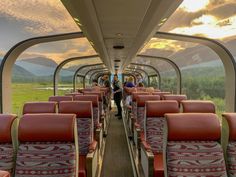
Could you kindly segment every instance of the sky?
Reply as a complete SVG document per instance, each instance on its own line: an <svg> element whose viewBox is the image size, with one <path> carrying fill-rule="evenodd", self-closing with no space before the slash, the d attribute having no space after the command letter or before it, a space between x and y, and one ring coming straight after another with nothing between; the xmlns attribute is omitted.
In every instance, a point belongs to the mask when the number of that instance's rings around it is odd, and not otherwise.
<svg viewBox="0 0 236 177"><path fill-rule="evenodd" d="M39 36L80 31L79 27L75 23L63 5L59 0L6 0L1 0L0 5L0 57L3 57L10 48L18 42L28 38ZM165 22L160 29L160 31L208 37L218 40L224 43L236 39L236 0L184 0L180 6ZM45 44L40 44L32 47L25 51L20 57L20 59L39 57L45 57L53 59L58 63L67 58L78 56L94 54L96 53L89 43L86 39L75 39L58 42L53 42ZM184 50L188 47L193 47L195 44L179 42L171 40L153 39L143 48L142 53L151 48L162 50L165 54L165 51L179 52Z"/></svg>
<svg viewBox="0 0 236 177"><path fill-rule="evenodd" d="M160 31L182 34L190 35L201 36L214 39L220 41L228 47L227 42L231 41L236 39L236 0L184 0L183 2L171 16L165 22L160 29ZM170 56L177 52L185 50L187 48L194 47L196 44L189 43L172 40L168 40L152 38L150 42L143 48L142 53L147 51L147 49L153 48L161 50L164 56L168 52L168 56ZM228 46L232 51L236 49L236 46Z"/></svg>

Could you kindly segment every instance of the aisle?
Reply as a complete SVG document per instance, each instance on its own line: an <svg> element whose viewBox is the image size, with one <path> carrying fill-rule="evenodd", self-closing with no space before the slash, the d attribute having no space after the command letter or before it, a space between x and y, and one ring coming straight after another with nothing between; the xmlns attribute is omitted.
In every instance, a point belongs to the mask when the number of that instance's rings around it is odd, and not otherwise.
<svg viewBox="0 0 236 177"><path fill-rule="evenodd" d="M112 110L112 114L108 131L108 135L106 140L106 144L102 168L101 177L133 177L133 174L131 162L129 154L128 147L125 135L125 132L122 120L118 120L114 115L114 113Z"/></svg>

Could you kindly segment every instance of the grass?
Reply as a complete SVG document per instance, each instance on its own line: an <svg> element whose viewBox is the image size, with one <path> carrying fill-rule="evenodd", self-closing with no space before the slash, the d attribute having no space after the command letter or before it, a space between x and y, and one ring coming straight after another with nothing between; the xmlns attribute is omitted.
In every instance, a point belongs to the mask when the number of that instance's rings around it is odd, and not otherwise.
<svg viewBox="0 0 236 177"><path fill-rule="evenodd" d="M22 109L25 102L36 101L47 101L49 97L53 95L53 90L47 89L45 88L52 87L52 85L43 83L13 83L12 86L12 112L20 116L22 113ZM59 90L59 95L64 95L65 93L66 92L70 92L67 90L68 91L63 90ZM63 87L71 87L71 85L63 85Z"/></svg>

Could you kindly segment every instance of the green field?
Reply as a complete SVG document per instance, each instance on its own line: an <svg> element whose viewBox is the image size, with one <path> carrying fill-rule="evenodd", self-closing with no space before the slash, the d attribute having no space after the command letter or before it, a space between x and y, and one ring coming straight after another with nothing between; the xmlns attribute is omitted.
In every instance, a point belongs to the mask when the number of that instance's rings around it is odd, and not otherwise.
<svg viewBox="0 0 236 177"><path fill-rule="evenodd" d="M13 83L12 86L13 96L12 100L13 100L12 104L13 108L13 113L19 115L19 117L22 113L23 104L26 102L33 101L47 101L49 96L53 95L52 85L48 83L21 83ZM217 108L217 113L220 117L221 113L224 112L225 104L224 99L220 98L213 98L209 96L201 96L197 98L192 98L195 99L211 100L216 104ZM66 93L70 92L70 88L73 87L69 84L63 84L65 85L60 85L59 88L67 88L67 90L59 90L59 95L63 95Z"/></svg>
<svg viewBox="0 0 236 177"><path fill-rule="evenodd" d="M14 114L21 115L22 113L23 104L26 102L33 101L47 101L49 96L52 96L53 94L53 90L51 89L45 89L52 87L52 85L43 83L42 84L38 83L13 83L12 86L12 91L13 95L12 99L13 109L12 109ZM66 90L59 90L59 95L64 95L65 92L69 92L69 90L65 91ZM64 85L61 87L66 88L68 88L72 86L70 85Z"/></svg>

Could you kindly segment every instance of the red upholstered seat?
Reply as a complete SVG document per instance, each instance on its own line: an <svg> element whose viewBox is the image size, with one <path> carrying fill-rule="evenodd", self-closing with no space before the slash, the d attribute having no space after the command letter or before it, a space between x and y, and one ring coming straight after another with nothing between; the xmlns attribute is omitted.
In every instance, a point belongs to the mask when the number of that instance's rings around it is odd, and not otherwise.
<svg viewBox="0 0 236 177"><path fill-rule="evenodd" d="M149 93L147 92L133 92L132 95L132 104L131 102L132 109L132 113L135 119L137 118L137 107L136 100L138 95L149 95Z"/></svg>
<svg viewBox="0 0 236 177"><path fill-rule="evenodd" d="M23 115L26 114L32 114L49 113L56 113L56 102L27 102L29 103L25 103L23 107Z"/></svg>
<svg viewBox="0 0 236 177"><path fill-rule="evenodd" d="M19 128L19 133L18 138L20 143L17 154L15 176L20 177L40 176L61 177L68 176L75 177L78 172L76 171L76 167L79 163L76 154L78 151L75 141L75 116L74 114L26 114L20 119Z"/></svg>
<svg viewBox="0 0 236 177"><path fill-rule="evenodd" d="M228 171L230 177L236 176L236 113L225 113L224 112L223 117L227 122L228 126L223 128L228 128L229 132L228 139L228 144L226 150L227 157Z"/></svg>
<svg viewBox="0 0 236 177"><path fill-rule="evenodd" d="M0 169L0 177L10 177L10 173L6 171L1 171Z"/></svg>
<svg viewBox="0 0 236 177"><path fill-rule="evenodd" d="M97 92L94 91L90 92L84 92L84 95L97 95L98 97L99 103L98 107L99 106L100 117L104 114L104 110L103 103L104 92Z"/></svg>
<svg viewBox="0 0 236 177"><path fill-rule="evenodd" d="M14 172L13 171L14 165L14 151L12 141L11 129L13 125L13 123L16 117L16 115L10 115L0 114L0 170L7 171L10 173ZM6 172L1 172L3 176L6 175Z"/></svg>
<svg viewBox="0 0 236 177"><path fill-rule="evenodd" d="M181 102L183 109L183 113L216 113L216 109L214 103L212 101L198 100L183 100L185 101L181 101Z"/></svg>
<svg viewBox="0 0 236 177"><path fill-rule="evenodd" d="M59 113L71 113L76 114L77 126L78 135L79 153L80 156L84 156L86 157L89 153L93 153L95 155L91 155L92 158L96 157L97 149L97 144L93 137L94 133L93 122L92 105L92 101L63 101L59 103ZM90 174L93 169L96 173L96 169L91 168L93 167L87 167L86 165L86 170L83 170L81 166L79 174L83 175L86 171L86 176L89 171ZM96 168L98 167L95 164ZM81 160L82 164L83 160ZM94 164L89 164L92 165Z"/></svg>
<svg viewBox="0 0 236 177"><path fill-rule="evenodd" d="M227 177L225 162L222 148L219 142L221 134L220 124L216 114L208 113L182 113L178 114L166 114L167 126L168 126L167 139L167 145L165 150L166 154L166 160L167 176L190 176L194 177L203 176L221 176Z"/></svg>
<svg viewBox="0 0 236 177"><path fill-rule="evenodd" d="M163 141L164 127L165 121L164 114L169 113L178 113L179 109L177 101L172 101L164 100L162 101L147 101L146 104L146 113L144 121L144 141L142 142L144 147L146 147L144 150L152 152L154 156L153 175L155 177L164 176L163 159L162 155L163 151ZM146 161L150 162L145 155L141 155L141 158L142 166L146 166L144 162Z"/></svg>
<svg viewBox="0 0 236 177"><path fill-rule="evenodd" d="M155 101L160 100L160 96L156 95L137 95L136 99L137 105L137 122L140 126L142 132L143 131L144 125L143 126L144 119L145 115L144 117L145 109L145 105L147 101Z"/></svg>
<svg viewBox="0 0 236 177"><path fill-rule="evenodd" d="M99 95L79 95L75 97L74 100L75 101L91 101L92 103L93 110L93 114L94 128L96 128L100 125L99 116L100 114L98 106L99 105L98 96Z"/></svg>

